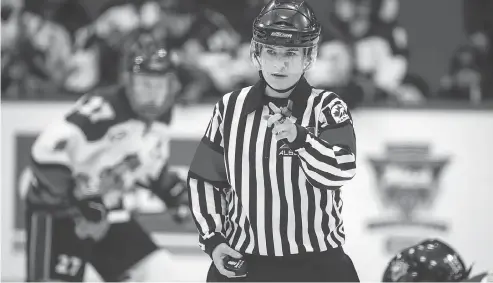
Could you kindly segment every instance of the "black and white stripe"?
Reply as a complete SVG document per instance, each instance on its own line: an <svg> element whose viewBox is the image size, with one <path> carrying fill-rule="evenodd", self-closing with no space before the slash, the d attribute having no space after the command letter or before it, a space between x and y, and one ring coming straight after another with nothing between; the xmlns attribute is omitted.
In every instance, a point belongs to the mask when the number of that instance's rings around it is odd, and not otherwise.
<svg viewBox="0 0 493 283"><path fill-rule="evenodd" d="M45 281L50 279L51 263L52 239L53 220L51 215L40 213L32 213L29 222L28 220L30 226L29 231L27 247L28 252L27 257L27 268L26 272L28 281Z"/></svg>
<svg viewBox="0 0 493 283"><path fill-rule="evenodd" d="M250 87L226 95L217 103L202 143L207 144L215 158L224 160L225 172L224 181L230 186L223 186L212 181L191 169L188 180L192 213L202 238L205 242L214 237L224 237L231 247L243 253L278 256L321 251L340 246L344 243L345 235L341 216L342 202L339 188L355 175L355 154L343 147L332 145L316 136L309 134L304 147L297 150L295 157L278 156L278 150L283 145L283 141L276 141L262 116L270 114L267 105L247 115L241 115ZM337 96L332 93L314 89L308 99L303 115L298 119L302 127L313 127L317 125L321 111ZM204 166L213 166L211 162L206 161Z"/></svg>

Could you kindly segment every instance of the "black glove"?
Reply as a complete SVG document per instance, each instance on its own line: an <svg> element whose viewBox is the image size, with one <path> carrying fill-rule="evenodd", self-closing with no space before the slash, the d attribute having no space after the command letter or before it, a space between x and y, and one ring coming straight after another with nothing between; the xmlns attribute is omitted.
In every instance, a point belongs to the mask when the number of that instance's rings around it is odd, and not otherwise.
<svg viewBox="0 0 493 283"><path fill-rule="evenodd" d="M83 217L87 220L91 222L100 222L105 219L107 214L107 210L100 196L94 196L89 198L83 199L76 202L79 209Z"/></svg>
<svg viewBox="0 0 493 283"><path fill-rule="evenodd" d="M186 182L179 177L175 172L171 172L164 169L159 179L151 184L150 188L166 205L167 207L177 209L183 205L188 207L188 191Z"/></svg>

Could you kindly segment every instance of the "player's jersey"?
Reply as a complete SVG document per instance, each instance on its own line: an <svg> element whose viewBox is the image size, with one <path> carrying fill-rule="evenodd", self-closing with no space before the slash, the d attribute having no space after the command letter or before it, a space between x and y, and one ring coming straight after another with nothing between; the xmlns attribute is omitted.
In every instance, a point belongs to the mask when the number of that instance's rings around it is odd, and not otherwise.
<svg viewBox="0 0 493 283"><path fill-rule="evenodd" d="M49 126L37 139L32 148L32 169L35 179L27 195L28 204L32 207L47 209L49 211L63 214L72 209L75 200L100 194L108 209L119 208L124 193L132 190L138 185L146 187L156 180L167 163L169 152L169 132L168 124L172 113L167 113L158 121L149 124L139 119L131 109L123 90L106 95L87 95L81 98L73 109L62 119Z"/></svg>

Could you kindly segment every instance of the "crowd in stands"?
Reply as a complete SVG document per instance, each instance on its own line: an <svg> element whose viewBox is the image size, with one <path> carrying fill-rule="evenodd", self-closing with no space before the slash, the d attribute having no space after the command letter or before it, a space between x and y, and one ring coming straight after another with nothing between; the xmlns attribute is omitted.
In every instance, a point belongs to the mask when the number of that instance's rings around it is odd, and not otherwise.
<svg viewBox="0 0 493 283"><path fill-rule="evenodd" d="M150 29L157 35L168 39L169 47L175 51L179 65L178 73L183 89L179 102L185 104L215 101L221 95L234 89L252 84L258 79L258 73L250 61L251 22L266 0L100 0L2 0L1 19L2 99L74 99L90 90L118 86L122 54L138 28ZM449 71L441 78L439 92L431 92L428 81L419 74L409 72L409 51L407 31L398 21L399 0L332 0L328 14L330 19L323 28L322 40L319 44L319 57L313 68L306 73L306 77L313 85L330 89L341 95L352 109L362 104L382 102L393 105L418 105L437 97L478 103L493 95L492 29L487 26L470 34L468 42L458 48L450 63Z"/></svg>
<svg viewBox="0 0 493 283"><path fill-rule="evenodd" d="M438 95L447 99L456 100L464 100L476 105L493 98L493 1L485 0L464 0L464 29L468 40L459 46L458 46L450 61L447 73L441 78Z"/></svg>

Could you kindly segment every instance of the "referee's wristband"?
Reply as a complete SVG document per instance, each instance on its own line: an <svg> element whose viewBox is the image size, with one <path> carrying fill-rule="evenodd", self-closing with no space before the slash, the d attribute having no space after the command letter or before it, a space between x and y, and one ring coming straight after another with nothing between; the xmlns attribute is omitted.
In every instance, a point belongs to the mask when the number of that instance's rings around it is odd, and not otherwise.
<svg viewBox="0 0 493 283"><path fill-rule="evenodd" d="M226 240L221 234L217 233L211 237L207 239L203 239L203 243L205 247L205 251L212 259L212 253L217 246L222 243L226 243Z"/></svg>

